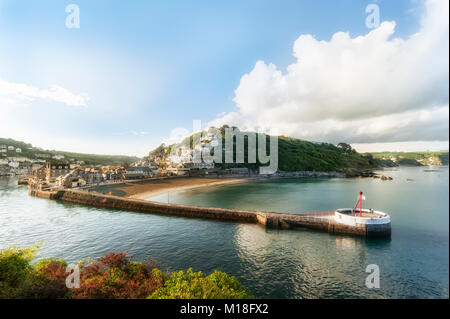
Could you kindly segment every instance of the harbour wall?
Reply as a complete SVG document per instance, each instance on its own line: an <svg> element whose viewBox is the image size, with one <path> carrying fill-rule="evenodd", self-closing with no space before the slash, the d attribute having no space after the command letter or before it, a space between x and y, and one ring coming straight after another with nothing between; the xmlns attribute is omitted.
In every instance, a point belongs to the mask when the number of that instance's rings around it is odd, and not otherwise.
<svg viewBox="0 0 450 319"><path fill-rule="evenodd" d="M195 206L168 204L96 193L80 190L40 191L30 188L29 195L54 200L60 200L73 203L98 207L167 215L241 222L246 223L256 223L264 226L268 228L285 229L305 228L319 230L337 234L345 234L368 237L389 237L391 233L390 224L386 225L376 225L376 227L371 227L374 225L358 224L352 226L335 223L331 215L327 213L320 214L316 216L311 216L304 214L289 214L273 212L254 211Z"/></svg>

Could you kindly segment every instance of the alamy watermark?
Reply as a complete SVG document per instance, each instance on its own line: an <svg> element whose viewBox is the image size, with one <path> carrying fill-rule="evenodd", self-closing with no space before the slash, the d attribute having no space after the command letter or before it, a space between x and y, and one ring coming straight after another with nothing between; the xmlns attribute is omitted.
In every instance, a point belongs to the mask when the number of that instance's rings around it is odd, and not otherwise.
<svg viewBox="0 0 450 319"><path fill-rule="evenodd" d="M368 289L375 289L373 288L379 289L380 287L380 270L378 265L374 264L371 264L367 266L365 271L370 274L366 277L366 279L365 284Z"/></svg>
<svg viewBox="0 0 450 319"><path fill-rule="evenodd" d="M189 163L206 166L214 164L259 164L259 174L274 174L278 169L278 136L271 135L269 136L264 133L254 132L242 132L238 128L225 126L221 128L210 127L206 132L201 129L201 121L194 119L192 138L187 139L183 142L175 144L170 151L170 160L174 163ZM173 131L184 132L188 130L178 128Z"/></svg>
<svg viewBox="0 0 450 319"><path fill-rule="evenodd" d="M65 24L68 29L79 29L80 27L80 9L78 5L74 4L70 4L66 6L65 11L68 14L65 21Z"/></svg>
<svg viewBox="0 0 450 319"><path fill-rule="evenodd" d="M78 265L73 264L69 264L66 269L66 272L70 274L66 277L66 287L70 289L76 288L80 288L80 270L78 266Z"/></svg>
<svg viewBox="0 0 450 319"><path fill-rule="evenodd" d="M373 3L367 5L365 11L368 14L366 18L365 23L366 27L370 29L378 28L380 25L380 9L378 5Z"/></svg>

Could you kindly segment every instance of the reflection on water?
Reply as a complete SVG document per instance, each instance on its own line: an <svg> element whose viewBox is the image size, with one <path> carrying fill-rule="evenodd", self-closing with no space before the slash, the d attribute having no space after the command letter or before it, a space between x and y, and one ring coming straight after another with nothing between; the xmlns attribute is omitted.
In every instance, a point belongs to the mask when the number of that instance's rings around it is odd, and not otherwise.
<svg viewBox="0 0 450 319"><path fill-rule="evenodd" d="M361 250L362 245L359 243L358 242L356 238L348 237L343 237L337 236L335 241L336 243L336 249L341 250L357 250L357 249Z"/></svg>
<svg viewBox="0 0 450 319"><path fill-rule="evenodd" d="M448 168L441 168L440 172L425 173L420 168L385 172L395 178L391 182L369 179L285 180L256 183L170 194L170 201L197 205L302 212L351 206L361 188L367 195L367 206L390 212L392 219L392 240L384 240L334 235L310 230L270 230L258 225L155 215L103 209L30 197L25 187L16 185L16 180L0 178L0 248L16 245L30 245L43 241L42 256L64 257L71 262L86 258L96 258L108 252L128 251L138 260L153 258L162 263L163 268L173 270L191 267L209 273L215 269L219 269L237 277L256 297L290 298L448 298L449 255L448 220ZM368 264L377 264L380 269L380 289L368 289L365 285Z"/></svg>
<svg viewBox="0 0 450 319"><path fill-rule="evenodd" d="M282 296L288 298L346 298L369 297L373 298L388 297L387 290L382 291L369 291L365 285L366 276L365 269L372 261L366 248L367 240L362 238L343 236L336 236L307 230L303 231L291 230L267 230L260 226L254 225L239 225L235 238L242 269L244 283L255 287L256 291L261 291L261 297ZM385 248L389 243L389 239L377 243ZM288 292L286 287L290 287Z"/></svg>

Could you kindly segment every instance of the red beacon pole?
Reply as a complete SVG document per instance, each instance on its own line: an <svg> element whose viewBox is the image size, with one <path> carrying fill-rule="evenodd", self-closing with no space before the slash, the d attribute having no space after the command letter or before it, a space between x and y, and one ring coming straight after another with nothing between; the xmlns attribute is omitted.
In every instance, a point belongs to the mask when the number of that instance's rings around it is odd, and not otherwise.
<svg viewBox="0 0 450 319"><path fill-rule="evenodd" d="M364 196L362 191L359 192L359 197L354 209L353 212L352 216L353 216L356 209L359 203L360 209L360 217L362 217L362 200L364 199L363 195Z"/></svg>

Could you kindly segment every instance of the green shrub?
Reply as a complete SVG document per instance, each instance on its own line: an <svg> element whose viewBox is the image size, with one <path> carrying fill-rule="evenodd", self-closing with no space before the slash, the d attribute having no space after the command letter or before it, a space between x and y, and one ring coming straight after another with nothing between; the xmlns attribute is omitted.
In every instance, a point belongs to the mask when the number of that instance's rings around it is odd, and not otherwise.
<svg viewBox="0 0 450 319"><path fill-rule="evenodd" d="M34 268L35 274L34 276L33 289L28 292L32 295L26 296L29 298L58 299L71 298L71 290L66 287L66 279L69 274L66 270L67 264L64 260L49 258L40 261Z"/></svg>
<svg viewBox="0 0 450 319"><path fill-rule="evenodd" d="M195 272L190 268L186 271L179 271L171 274L169 278L165 281L164 286L148 297L151 299L237 299L250 298L252 297L246 289L238 282L234 276L229 276L226 274L217 270L205 278L202 272Z"/></svg>
<svg viewBox="0 0 450 319"><path fill-rule="evenodd" d="M22 298L34 280L34 270L30 263L35 256L37 247L25 248L12 247L5 250L0 251L0 298Z"/></svg>

